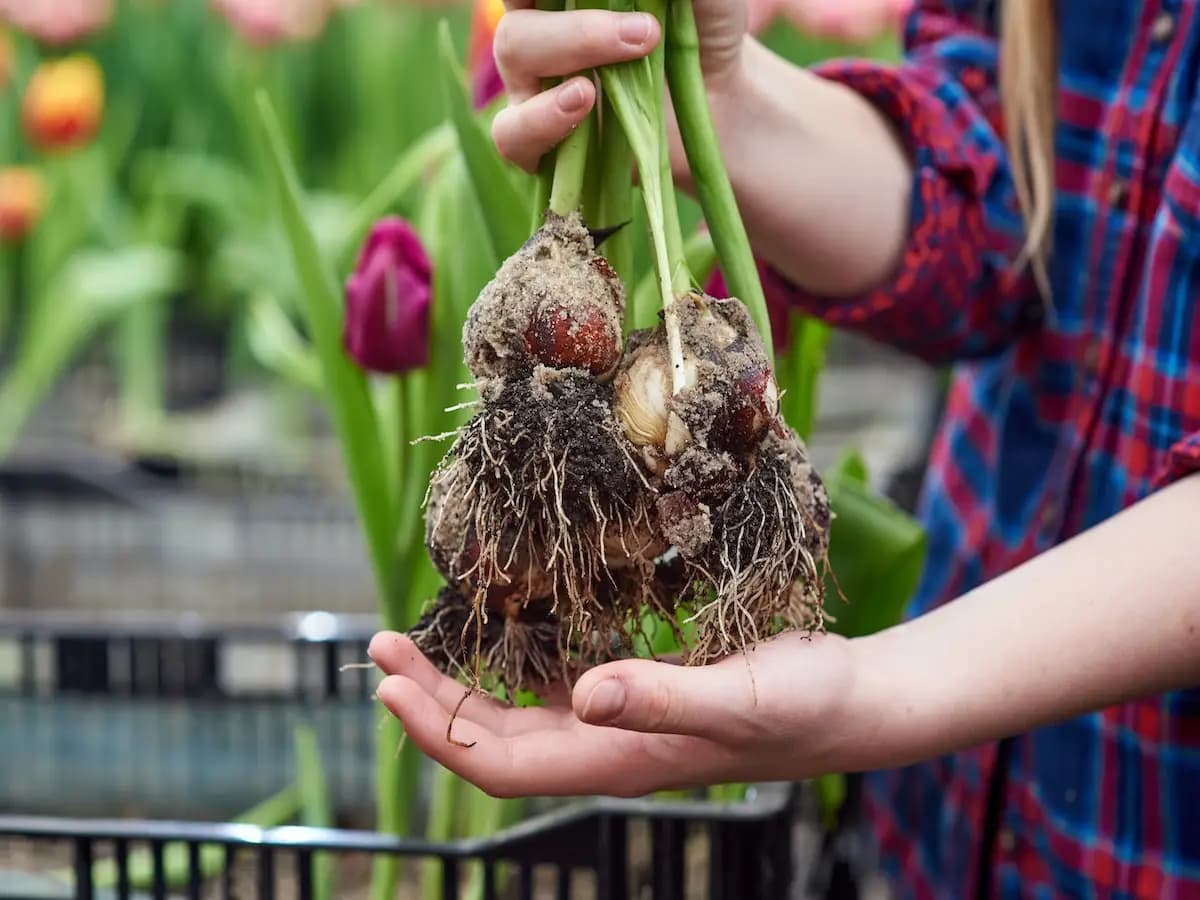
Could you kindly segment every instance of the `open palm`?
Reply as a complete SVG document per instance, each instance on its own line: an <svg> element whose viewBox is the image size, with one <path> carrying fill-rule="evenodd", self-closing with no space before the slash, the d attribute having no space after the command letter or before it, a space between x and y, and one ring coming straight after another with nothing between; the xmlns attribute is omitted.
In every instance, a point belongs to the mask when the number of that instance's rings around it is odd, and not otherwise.
<svg viewBox="0 0 1200 900"><path fill-rule="evenodd" d="M684 667L646 660L618 661L587 671L569 694L565 686L550 694L544 707L516 708L476 692L464 702L465 686L437 671L405 635L384 631L370 645L370 656L387 675L378 690L379 699L401 720L409 736L426 754L495 797L602 794L634 797L662 789L754 780L791 780L834 767L838 744L837 712L854 684L851 643L833 636L785 635L762 644L753 650L706 667Z"/></svg>

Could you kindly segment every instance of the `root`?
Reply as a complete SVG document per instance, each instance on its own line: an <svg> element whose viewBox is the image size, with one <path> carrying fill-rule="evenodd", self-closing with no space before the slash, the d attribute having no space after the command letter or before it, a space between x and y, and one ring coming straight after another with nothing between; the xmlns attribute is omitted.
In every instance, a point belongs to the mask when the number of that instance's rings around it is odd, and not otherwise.
<svg viewBox="0 0 1200 900"><path fill-rule="evenodd" d="M501 602L514 593L522 603L543 600L568 624L563 644L584 653L605 642L615 626L613 611L597 599L602 586L613 581L607 557L634 559L665 551L657 530L646 481L611 412L612 388L584 374L539 368L530 378L504 383L462 430L431 482L427 513L427 542L434 561L448 579Z"/></svg>
<svg viewBox="0 0 1200 900"><path fill-rule="evenodd" d="M470 749L476 745L477 741L467 742L463 742L456 739L452 736L452 729L462 707L469 698L476 692L474 688L466 690L458 702L453 712L447 725L446 736L446 741L456 746L466 749Z"/></svg>
<svg viewBox="0 0 1200 900"><path fill-rule="evenodd" d="M470 602L452 587L442 589L435 604L408 633L418 648L438 670L466 683L469 693L481 691L484 685L503 687L509 694L556 682L565 672L559 644L561 622L544 605L511 603L501 610L489 609L481 598Z"/></svg>
<svg viewBox="0 0 1200 900"><path fill-rule="evenodd" d="M827 542L828 499L813 474L799 439L790 434L787 439L768 439L754 469L714 514L714 535L703 571L694 563L698 580L707 581L714 593L699 604L689 621L696 624L697 638L687 662L702 664L751 647L781 630L820 631L824 623L822 610Z"/></svg>

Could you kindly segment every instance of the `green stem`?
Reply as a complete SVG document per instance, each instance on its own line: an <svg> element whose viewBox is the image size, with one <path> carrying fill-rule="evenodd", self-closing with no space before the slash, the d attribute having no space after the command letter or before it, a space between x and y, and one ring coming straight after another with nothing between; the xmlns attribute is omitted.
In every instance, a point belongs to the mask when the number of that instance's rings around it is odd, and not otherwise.
<svg viewBox="0 0 1200 900"><path fill-rule="evenodd" d="M463 785L460 779L450 770L439 767L435 773L429 813L430 818L427 833L427 839L435 843L442 843L452 839L455 816ZM423 883L423 896L428 900L434 900L447 894L443 890L441 864L432 863L427 866ZM451 896L458 896L458 891L456 886Z"/></svg>
<svg viewBox="0 0 1200 900"><path fill-rule="evenodd" d="M498 800L477 789L469 788L470 792L467 805L472 827L467 836L474 837L485 837L494 835L499 831L515 824L521 820L525 810L525 801L518 799ZM465 894L467 900L484 900L482 871L482 867L473 867ZM505 890L505 879L501 874L499 888Z"/></svg>
<svg viewBox="0 0 1200 900"><path fill-rule="evenodd" d="M42 384L34 379L29 373L28 368L21 365L23 360L19 359L0 382L0 460L5 459L15 446L25 425L39 402L43 389Z"/></svg>
<svg viewBox="0 0 1200 900"><path fill-rule="evenodd" d="M670 91L691 173L704 214L714 238L723 274L731 293L746 305L757 327L769 357L773 360L773 347L765 297L750 244L722 158L703 80L694 13L690 2L675 0L669 4L666 26L666 68Z"/></svg>
<svg viewBox="0 0 1200 900"><path fill-rule="evenodd" d="M545 214L549 208L556 163L556 152L548 152L542 156L536 181L536 189L531 232L536 231L544 221ZM537 0L536 9L543 11L560 11L566 8L564 0ZM547 78L542 81L543 90L548 90L558 83L558 78Z"/></svg>
<svg viewBox="0 0 1200 900"><path fill-rule="evenodd" d="M627 225L608 237L601 250L625 285L632 287L635 281L633 235L627 224L633 219L633 197L630 175L632 164L629 143L617 120L610 100L605 96L601 100L599 157L596 167L599 173L599 185L596 220L592 224L597 227ZM627 301L627 321L632 328L643 320L642 310L634 308L631 295Z"/></svg>
<svg viewBox="0 0 1200 900"><path fill-rule="evenodd" d="M692 286L684 255L682 234L670 162L665 107L660 101L658 105L659 149L659 166L664 214L664 233L668 259L671 264L671 284L676 297L687 293ZM666 60L668 55L665 41L661 41L650 56L656 97L664 97L666 89ZM668 12L669 0L655 0L645 7L655 15L666 34Z"/></svg>
<svg viewBox="0 0 1200 900"><path fill-rule="evenodd" d="M591 132L594 115L590 112L559 146L556 155L553 182L548 209L557 215L565 216L580 209L582 202Z"/></svg>
<svg viewBox="0 0 1200 900"><path fill-rule="evenodd" d="M295 727L293 740L296 763L296 778L301 800L301 824L310 827L333 828L334 822L325 770L316 734L312 726L306 723ZM318 853L312 858L311 867L314 900L331 900L333 894L334 856L324 853Z"/></svg>
<svg viewBox="0 0 1200 900"><path fill-rule="evenodd" d="M402 837L412 836L411 818L419 782L421 758L414 744L406 740L400 720L383 710L383 719L377 735L376 763L377 830L384 834ZM401 871L401 860L397 856L381 854L376 856L372 868L370 896L373 900L394 900Z"/></svg>
<svg viewBox="0 0 1200 900"><path fill-rule="evenodd" d="M818 410L820 379L824 367L827 347L831 334L831 328L820 320L797 313L792 313L792 345L787 354L790 364L789 378L783 383L787 389L785 396L785 419L803 439L808 440L811 436Z"/></svg>
<svg viewBox="0 0 1200 900"><path fill-rule="evenodd" d="M402 432L403 451L406 462L400 474L398 544L400 557L405 565L408 582L408 595L404 600L404 627L409 627L416 619L425 598L415 591L412 579L415 561L423 551L422 506L431 467L431 444L412 442L427 435L430 427L429 377L425 371L419 370L403 376L402 383L405 426Z"/></svg>
<svg viewBox="0 0 1200 900"><path fill-rule="evenodd" d="M689 235L684 244L683 251L686 269L699 284L705 283L715 270L717 262L715 250L711 234L705 229L701 229ZM631 290L631 303L643 312L654 307L654 297L658 290L654 272L646 272ZM639 320L637 327L648 327L652 322Z"/></svg>
<svg viewBox="0 0 1200 900"><path fill-rule="evenodd" d="M135 434L158 425L162 418L165 393L163 374L166 358L167 305L165 299L137 304L128 311L119 323L118 340L119 373L123 419Z"/></svg>
<svg viewBox="0 0 1200 900"><path fill-rule="evenodd" d="M381 433L384 439L385 462L388 470L389 490L394 501L398 517L402 517L404 512L403 503L406 466L410 464L408 443L406 375L398 374L387 378L382 387L382 408L380 413Z"/></svg>
<svg viewBox="0 0 1200 900"><path fill-rule="evenodd" d="M603 83L632 148L641 176L641 189L654 251L655 266L659 281L665 329L671 361L673 390L676 394L684 388L684 369L681 339L675 297L690 287L682 255L682 242L679 238L678 210L674 202L673 187L664 180L663 144L665 132L664 99L661 83L655 77L655 63L645 59L633 62L607 66L600 70ZM661 0L654 0L655 12L662 13ZM613 7L620 5L614 0Z"/></svg>

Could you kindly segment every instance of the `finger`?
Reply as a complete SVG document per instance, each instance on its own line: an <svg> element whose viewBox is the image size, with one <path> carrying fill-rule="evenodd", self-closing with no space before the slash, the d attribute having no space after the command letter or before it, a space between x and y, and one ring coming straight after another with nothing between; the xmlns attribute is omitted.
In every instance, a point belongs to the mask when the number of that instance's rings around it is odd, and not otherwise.
<svg viewBox="0 0 1200 900"><path fill-rule="evenodd" d="M573 693L573 707L582 722L650 733L696 736L720 743L742 742L755 733L753 714L755 695L752 673L744 661L730 665L728 661L709 666L685 667L644 660L626 660L594 668L582 676Z"/></svg>
<svg viewBox="0 0 1200 900"><path fill-rule="evenodd" d="M557 728L505 739L472 722L455 718L450 741L447 737L451 716L413 680L393 675L380 684L379 697L401 721L409 738L427 755L490 794L500 797L596 795L640 796L658 788L691 786L708 780L728 762L719 751L693 738L645 735L633 732L587 726L573 719Z"/></svg>
<svg viewBox="0 0 1200 900"><path fill-rule="evenodd" d="M568 75L611 63L639 58L648 54L659 41L660 27L655 17L646 13L617 13L600 10L574 11L568 14L533 10L516 10L502 17L497 27L493 46L497 66L510 95L519 103L539 92L542 78Z"/></svg>
<svg viewBox="0 0 1200 900"><path fill-rule="evenodd" d="M502 736L510 736L532 730L552 727L562 718L571 714L565 708L534 707L519 709L480 691L469 692L466 686L441 672L428 661L408 636L394 632L382 632L374 637L367 652L388 675L401 675L415 682L448 713L480 725Z"/></svg>
<svg viewBox="0 0 1200 900"><path fill-rule="evenodd" d="M377 691L377 696L394 716L400 719L408 736L429 756L466 777L471 777L459 769L464 765L466 749L481 748L480 753L471 755L477 758L493 751L504 740L485 727L446 710L414 680L400 675L393 675L384 679Z"/></svg>
<svg viewBox="0 0 1200 900"><path fill-rule="evenodd" d="M589 112L595 100L595 87L589 79L576 76L561 85L501 111L493 120L492 137L501 155L530 172L535 171L541 156L565 137Z"/></svg>

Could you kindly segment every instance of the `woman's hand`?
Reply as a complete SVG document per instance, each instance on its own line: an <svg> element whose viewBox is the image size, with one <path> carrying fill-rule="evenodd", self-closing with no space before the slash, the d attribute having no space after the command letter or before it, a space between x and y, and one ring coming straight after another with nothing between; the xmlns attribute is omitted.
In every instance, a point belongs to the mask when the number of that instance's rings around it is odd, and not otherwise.
<svg viewBox="0 0 1200 900"><path fill-rule="evenodd" d="M587 795L639 796L661 789L691 787L726 782L787 780L835 768L844 750L843 715L856 680L851 643L834 636L784 635L749 652L706 667L685 667L645 660L620 661L594 668L581 676L569 698L564 689L541 708L515 708L478 693L463 702L465 686L437 672L406 636L386 631L371 641L370 656L386 674L377 695L403 723L407 735L429 756L494 796Z"/></svg>
<svg viewBox="0 0 1200 900"><path fill-rule="evenodd" d="M647 13L619 13L600 10L549 12L533 9L533 0L509 0L509 11L501 19L493 42L496 63L507 90L510 106L495 117L492 135L501 154L531 172L542 155L565 137L590 112L595 100L594 82L575 73L604 65L640 58L650 53L662 39L659 23ZM693 0L700 42L701 63L710 97L717 106L736 101L748 32L761 30L776 18L785 17L807 33L851 41L863 40L895 24L910 8L913 0L747 0ZM543 93L543 78L575 76Z"/></svg>
<svg viewBox="0 0 1200 900"><path fill-rule="evenodd" d="M658 44L662 36L658 21L648 13L619 13L602 10L549 12L532 9L532 0L511 0L508 11L500 20L493 43L496 63L507 90L510 105L495 117L492 135L501 154L527 170L535 169L540 157L569 133L587 115L595 101L595 87L591 79L578 75L543 93L543 78L571 75L592 68L647 56ZM695 0L697 24L701 39L701 60L710 90L722 90L734 79L747 29L747 12L744 0Z"/></svg>
<svg viewBox="0 0 1200 900"><path fill-rule="evenodd" d="M908 233L912 166L889 121L859 95L781 59L748 36L747 0L691 0L695 8L705 82L724 159L755 253L801 287L826 296L855 296L884 282L895 273ZM515 7L501 18L492 48L511 103L494 118L493 137L501 155L532 172L543 154L568 134L593 107L597 95L592 79L574 73L648 55L663 37L657 20L646 14L589 10L549 12L528 8L533 0L509 0ZM864 22L871 27L898 17L908 4L902 0L749 0L750 4L779 3L776 13L822 29L848 34L851 23ZM669 137L672 170L686 188L689 167L673 126ZM543 92L543 78L565 76L563 83Z"/></svg>

